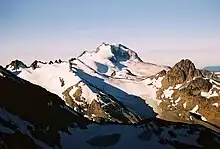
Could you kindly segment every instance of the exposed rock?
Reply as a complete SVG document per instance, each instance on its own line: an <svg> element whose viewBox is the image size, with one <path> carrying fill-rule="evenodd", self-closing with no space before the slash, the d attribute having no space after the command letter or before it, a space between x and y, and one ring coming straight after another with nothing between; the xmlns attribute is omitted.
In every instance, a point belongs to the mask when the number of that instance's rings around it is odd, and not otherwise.
<svg viewBox="0 0 220 149"><path fill-rule="evenodd" d="M82 113L90 119L97 122L113 122L131 124L129 123L134 123L138 122L142 120L141 116L132 111L128 110L125 106L112 96L101 92L97 95L97 99L87 99L86 101L82 95L82 88L85 84L81 82L80 82L74 86L69 87L63 94L67 104L76 110ZM75 92L71 95L70 93L73 88L76 88ZM87 100L92 100L92 102L88 104ZM91 86L89 87L93 89L94 90L98 90ZM93 94L96 94L92 92L92 90L89 91Z"/></svg>
<svg viewBox="0 0 220 149"><path fill-rule="evenodd" d="M43 62L41 61L35 60L30 66L33 70L40 67L39 66L38 64L47 64L47 62Z"/></svg>
<svg viewBox="0 0 220 149"><path fill-rule="evenodd" d="M10 66L12 68L10 69L16 70L20 68L27 68L27 64L26 66L22 61L18 60L15 60L13 61L8 65L6 67L7 70Z"/></svg>
<svg viewBox="0 0 220 149"><path fill-rule="evenodd" d="M58 64L63 62L61 61L63 60L59 59L54 61L56 62L54 63L58 63Z"/></svg>
<svg viewBox="0 0 220 149"><path fill-rule="evenodd" d="M51 62L50 60L49 64L53 64L52 60Z"/></svg>
<svg viewBox="0 0 220 149"><path fill-rule="evenodd" d="M193 80L188 83L186 88L184 88L193 95L198 95L202 93L200 92L209 92L209 91L212 87L212 85L209 81L208 79L201 78L197 78Z"/></svg>
<svg viewBox="0 0 220 149"><path fill-rule="evenodd" d="M165 77L162 81L163 86L164 88L168 88L170 86L175 86L175 85L184 83L187 80L192 80L194 76L195 71L196 71L196 75L198 75L198 72L197 72L195 67L193 63L190 60L186 59L187 60L182 60L176 64L175 65L170 71L168 71Z"/></svg>
<svg viewBox="0 0 220 149"><path fill-rule="evenodd" d="M159 77L157 78L165 76L167 72L166 70L164 70L160 71L159 73L157 73L156 77Z"/></svg>
<svg viewBox="0 0 220 149"><path fill-rule="evenodd" d="M33 70L37 68L39 68L39 67L38 64L37 66L38 62L36 59L30 66Z"/></svg>
<svg viewBox="0 0 220 149"><path fill-rule="evenodd" d="M94 114L98 117L107 118L107 114L106 116L105 112L100 103L95 100L91 101L93 102L88 106L88 112L86 112L90 115Z"/></svg>
<svg viewBox="0 0 220 149"><path fill-rule="evenodd" d="M63 78L59 77L60 83L61 83L61 87L63 87L65 84L65 82Z"/></svg>
<svg viewBox="0 0 220 149"><path fill-rule="evenodd" d="M220 127L220 119L218 115L220 115L220 110L213 105L213 103L220 103L220 89L218 86L219 83L215 83L215 75L210 75L210 72L200 70L195 68L194 64L189 60L181 60L169 71L167 73L162 81L162 88L159 89L157 93L157 99L161 100L160 107L162 111L160 116L165 119L173 120L177 120L190 122L194 123L199 117L203 121L209 120L207 121L213 125ZM163 94L171 94L171 96L166 96Z"/></svg>

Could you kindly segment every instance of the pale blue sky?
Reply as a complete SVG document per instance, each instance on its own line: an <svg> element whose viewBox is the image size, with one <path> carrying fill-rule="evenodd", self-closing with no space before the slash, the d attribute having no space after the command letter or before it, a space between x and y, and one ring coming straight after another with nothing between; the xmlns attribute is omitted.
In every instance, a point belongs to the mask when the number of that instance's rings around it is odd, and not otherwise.
<svg viewBox="0 0 220 149"><path fill-rule="evenodd" d="M65 59L76 56L84 50L91 50L95 48L103 41L110 43L122 43L135 50L144 60L162 64L172 65L182 58L191 58L200 67L207 65L220 65L219 57L220 53L220 0L110 0L51 0L0 0L0 53L1 51L0 64L4 65L16 58L21 59L25 62L30 63L35 59L48 60L59 58Z"/></svg>

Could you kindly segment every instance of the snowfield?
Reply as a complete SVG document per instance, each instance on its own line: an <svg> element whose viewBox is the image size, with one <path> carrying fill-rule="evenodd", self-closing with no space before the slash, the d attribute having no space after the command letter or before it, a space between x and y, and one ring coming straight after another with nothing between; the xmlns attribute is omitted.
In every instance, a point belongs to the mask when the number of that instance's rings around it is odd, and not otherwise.
<svg viewBox="0 0 220 149"><path fill-rule="evenodd" d="M79 57L69 60L69 62L55 63L51 64L45 63L47 64L38 63L38 68L34 69L30 68L25 68L19 69L18 76L35 84L39 85L43 87L49 91L56 94L62 98L63 98L63 92L70 87L75 85L81 81L85 83L89 83L93 85L97 88L106 93L112 95L117 99L130 108L145 116L149 116L149 108L146 103L150 105L155 110L157 110L157 105L159 101L156 100L156 92L159 87L161 87L161 82L162 78L154 79L151 80L149 77L163 70L168 70L168 67L153 64L149 63L143 62L134 51L122 45L111 45L103 43L94 51L90 52L84 51ZM96 94L89 89L85 86L86 87L82 87L83 96L90 104L95 98ZM72 87L71 94L73 95L77 88ZM13 68L9 67L10 71Z"/></svg>
<svg viewBox="0 0 220 149"><path fill-rule="evenodd" d="M39 85L43 87L49 91L56 94L62 98L63 98L62 93L69 87L74 84L75 84L80 81L80 78L76 76L71 72L69 70L69 64L65 62L62 63L58 64L42 64L39 66L41 67L34 70L31 68L26 68L21 71L18 75L18 76L31 82L32 83ZM63 79L65 84L62 88L60 79Z"/></svg>

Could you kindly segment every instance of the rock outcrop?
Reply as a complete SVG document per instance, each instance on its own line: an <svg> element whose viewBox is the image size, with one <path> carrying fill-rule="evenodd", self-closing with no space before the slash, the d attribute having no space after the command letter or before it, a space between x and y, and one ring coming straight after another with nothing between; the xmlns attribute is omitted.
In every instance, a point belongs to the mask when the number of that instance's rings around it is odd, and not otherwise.
<svg viewBox="0 0 220 149"><path fill-rule="evenodd" d="M46 62L42 62L42 61L35 60L30 66L34 71L35 69L40 67L39 64L48 64Z"/></svg>
<svg viewBox="0 0 220 149"><path fill-rule="evenodd" d="M187 60L182 60L175 65L171 70L164 74L162 82L162 87L158 90L157 95L157 99L161 100L160 106L161 112L161 117L165 119L171 120L175 120L186 121L190 123L197 123L199 118L202 122L202 124L207 125L212 125L208 127L216 126L220 128L220 109L217 107L220 106L220 83L218 79L216 79L216 75L212 74L211 72L202 70L196 69L194 64L190 60L186 59Z"/></svg>
<svg viewBox="0 0 220 149"><path fill-rule="evenodd" d="M125 106L112 96L102 92L92 86L88 86L91 87L89 88L81 81L79 83L74 86L69 87L64 93L63 91L64 98L67 104L74 109L79 112L83 114L83 115L91 120L98 122L113 122L126 124L130 124L139 122L144 119L143 118L133 111L129 110ZM84 91L85 93L85 89L92 94L94 94L94 96L85 98L83 95L82 87L85 87ZM94 93L89 89L97 90L98 93L99 91L99 94ZM89 104L88 101L92 101ZM73 90L74 88L74 92L72 92ZM92 99L87 99L90 98Z"/></svg>
<svg viewBox="0 0 220 149"><path fill-rule="evenodd" d="M6 69L14 70L18 70L20 68L27 68L27 65L22 62L23 61L17 60L15 60L10 63L11 64L6 65Z"/></svg>

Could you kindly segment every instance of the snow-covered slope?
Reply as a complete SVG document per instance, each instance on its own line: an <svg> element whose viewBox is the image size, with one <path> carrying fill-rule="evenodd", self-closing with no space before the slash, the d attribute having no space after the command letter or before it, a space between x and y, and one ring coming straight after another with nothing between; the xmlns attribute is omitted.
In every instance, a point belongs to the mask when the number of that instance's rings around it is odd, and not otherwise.
<svg viewBox="0 0 220 149"><path fill-rule="evenodd" d="M164 66L143 62L136 52L122 45L111 45L103 43L96 50L89 52L85 51L79 56L66 61L57 60L56 62L44 62L36 61L32 63L31 67L19 69L19 74L15 70L11 71L22 78L45 88L49 91L56 94L60 97L72 108L86 117L97 122L104 121L108 121L120 123L134 123L147 118L154 117L157 113L162 118L167 120L188 122L193 123L195 122L191 114L195 114L200 117L202 123L207 121L213 125L219 126L220 118L216 115L220 112L217 105L220 104L220 94L218 76L206 70L202 70L196 69L193 63L189 60L182 60L175 65L172 69ZM199 109L192 113L193 109L198 105Z"/></svg>
<svg viewBox="0 0 220 149"><path fill-rule="evenodd" d="M90 105L95 103L94 107L101 106L102 110L108 102L101 96L102 98L97 96L103 95L111 100L111 107L113 102L118 102L117 104L125 106L125 110L133 111L142 117L150 117L154 116L154 111L147 104L157 110L157 104L156 95L157 85L161 82L153 79L149 86L149 77L154 74L162 70L169 70L169 67L143 62L136 52L120 44L118 45L111 45L104 43L94 51L90 52L86 51L76 58L73 58L68 61L64 62L60 60L55 62L49 62L49 63L37 61L31 64L31 67L21 69L17 75L22 78L45 88L49 91L56 94L64 100L74 108L83 113L87 117L90 115L97 116L97 110L95 114L87 111ZM80 98L76 97L78 93L82 94ZM80 81L85 85L79 86ZM16 74L16 70L12 72ZM117 105L113 104L114 108ZM79 102L75 99L79 99ZM105 109L104 113L106 113Z"/></svg>
<svg viewBox="0 0 220 149"><path fill-rule="evenodd" d="M146 77L154 74L164 69L168 69L168 67L157 65L150 63L143 62L136 52L120 44L118 45L111 45L104 43L103 43L95 50L97 51L88 52L86 51L78 57L78 60L82 61L83 63L91 68L97 72L109 76L119 76L120 78L120 74L126 75L126 73L129 77L129 73L128 75L129 72L132 77L133 75ZM125 71L122 74L121 71Z"/></svg>
<svg viewBox="0 0 220 149"><path fill-rule="evenodd" d="M62 98L63 97L62 93L69 87L75 84L80 81L80 78L74 75L69 69L69 63L67 62L63 62L63 63L56 64L58 63L50 64L38 64L39 68L33 69L34 68L30 68L22 69L22 70L18 75L18 76L35 84L37 84L43 87L49 91L56 94ZM64 81L64 84L61 82Z"/></svg>

